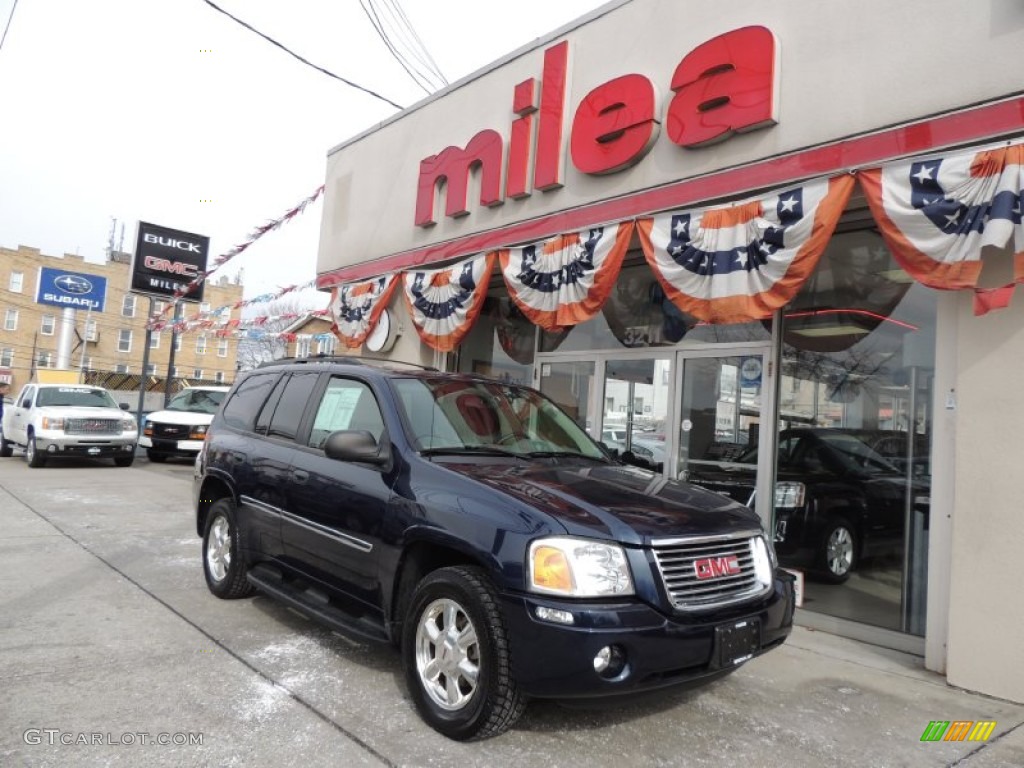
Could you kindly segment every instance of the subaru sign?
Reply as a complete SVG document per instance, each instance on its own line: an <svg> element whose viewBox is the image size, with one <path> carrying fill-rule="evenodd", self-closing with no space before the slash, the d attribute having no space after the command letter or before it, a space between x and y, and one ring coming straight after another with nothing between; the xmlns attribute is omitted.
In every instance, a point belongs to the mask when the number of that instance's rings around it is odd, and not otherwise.
<svg viewBox="0 0 1024 768"><path fill-rule="evenodd" d="M135 252L131 272L131 291L168 298L183 290L198 276L205 273L209 248L209 237L172 229L140 221L138 227ZM202 302L204 284L200 283L194 291L182 297L181 301Z"/></svg>
<svg viewBox="0 0 1024 768"><path fill-rule="evenodd" d="M43 266L40 270L36 299L37 303L61 307L88 309L100 312L104 310L106 287L106 277L67 271Z"/></svg>

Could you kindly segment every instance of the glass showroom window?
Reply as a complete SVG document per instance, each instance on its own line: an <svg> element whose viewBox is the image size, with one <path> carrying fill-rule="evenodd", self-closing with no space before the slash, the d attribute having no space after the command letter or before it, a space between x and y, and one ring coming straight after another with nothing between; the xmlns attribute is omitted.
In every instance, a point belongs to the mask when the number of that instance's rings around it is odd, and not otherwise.
<svg viewBox="0 0 1024 768"><path fill-rule="evenodd" d="M120 329L118 333L118 352L130 352L132 345L132 330Z"/></svg>
<svg viewBox="0 0 1024 768"><path fill-rule="evenodd" d="M5 313L4 330L13 331L17 329L18 317L18 310L7 309Z"/></svg>
<svg viewBox="0 0 1024 768"><path fill-rule="evenodd" d="M783 354L780 380L778 470L775 499L776 549L784 566L797 555L798 543L814 542L809 560L798 565L815 575L805 586L805 599L809 610L919 635L924 634L928 512L930 492L931 403L933 398L937 292L915 283L896 263L876 230L855 230L835 234L814 272L783 314Z"/></svg>
<svg viewBox="0 0 1024 768"><path fill-rule="evenodd" d="M43 336L50 336L54 335L55 325L55 315L43 315L41 319L41 326L40 331Z"/></svg>
<svg viewBox="0 0 1024 768"><path fill-rule="evenodd" d="M9 291L17 293L21 293L23 289L23 282L24 276L22 272L13 272L10 274L9 285Z"/></svg>
<svg viewBox="0 0 1024 768"><path fill-rule="evenodd" d="M122 308L122 316L127 317L134 317L136 308L136 296L130 294L126 294L123 299Z"/></svg>

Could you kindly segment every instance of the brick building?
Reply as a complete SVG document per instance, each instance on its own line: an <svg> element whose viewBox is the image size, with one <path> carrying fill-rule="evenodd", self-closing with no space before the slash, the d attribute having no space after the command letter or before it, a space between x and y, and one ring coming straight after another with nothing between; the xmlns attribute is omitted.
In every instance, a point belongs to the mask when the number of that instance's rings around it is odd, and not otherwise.
<svg viewBox="0 0 1024 768"><path fill-rule="evenodd" d="M35 303L41 266L106 278L107 285L104 311L75 310L75 336L69 369L141 375L150 298L129 292L131 254L115 252L107 262L97 263L69 254L59 257L42 254L38 249L21 246L16 250L0 247L0 380L9 381L13 393L29 380L34 369L54 368L57 364L62 311L59 307ZM177 337L173 376L184 380L231 383L236 369L237 339L233 337L220 338L209 330L187 332ZM186 303L181 314L187 318L200 312L233 305L242 298L243 287L223 279L206 283L202 304ZM169 330L152 334L147 375L165 377L172 342ZM154 313L163 310L166 302L153 300ZM239 309L226 312L233 320L241 317Z"/></svg>

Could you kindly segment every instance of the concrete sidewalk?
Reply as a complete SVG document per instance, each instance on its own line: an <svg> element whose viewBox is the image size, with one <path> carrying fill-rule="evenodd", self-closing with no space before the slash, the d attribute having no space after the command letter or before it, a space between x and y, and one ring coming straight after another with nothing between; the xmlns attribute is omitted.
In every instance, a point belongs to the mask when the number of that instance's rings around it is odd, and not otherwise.
<svg viewBox="0 0 1024 768"><path fill-rule="evenodd" d="M942 677L923 670L920 658L797 627L784 647L749 663L728 679L698 691L665 693L608 709L572 709L550 702L532 702L520 723L503 737L465 745L444 739L420 722L407 697L398 656L391 648L351 643L264 598L221 602L209 595L202 577L185 467L118 469L85 465L30 470L17 458L0 461L0 764L32 766L103 765L368 765L707 766L952 766L1018 768L1024 765L1024 707L948 687ZM996 721L986 742L921 742L922 732L933 721ZM125 734L202 734L202 744L125 744ZM102 743L62 744L61 739L82 740L98 733Z"/></svg>

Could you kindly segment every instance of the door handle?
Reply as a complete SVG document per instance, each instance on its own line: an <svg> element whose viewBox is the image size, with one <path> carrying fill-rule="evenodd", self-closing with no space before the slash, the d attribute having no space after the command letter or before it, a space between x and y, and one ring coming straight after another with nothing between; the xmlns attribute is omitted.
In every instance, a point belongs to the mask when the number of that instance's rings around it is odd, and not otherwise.
<svg viewBox="0 0 1024 768"><path fill-rule="evenodd" d="M305 471L301 470L293 470L291 473L292 480L298 484L302 484L306 482L309 478L309 473Z"/></svg>

